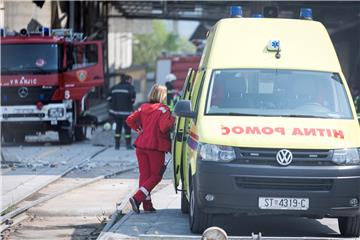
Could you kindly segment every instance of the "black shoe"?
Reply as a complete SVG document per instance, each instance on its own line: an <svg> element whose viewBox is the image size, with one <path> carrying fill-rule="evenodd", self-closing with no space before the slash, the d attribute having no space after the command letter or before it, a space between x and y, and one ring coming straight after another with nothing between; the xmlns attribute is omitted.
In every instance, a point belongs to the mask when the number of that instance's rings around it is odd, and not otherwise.
<svg viewBox="0 0 360 240"><path fill-rule="evenodd" d="M125 147L127 148L125 149L129 150L133 150L135 148L130 145L129 145Z"/></svg>
<svg viewBox="0 0 360 240"><path fill-rule="evenodd" d="M130 203L132 207L132 209L135 213L139 214L140 212L139 208L140 204L141 203L138 203L132 196L129 200Z"/></svg>

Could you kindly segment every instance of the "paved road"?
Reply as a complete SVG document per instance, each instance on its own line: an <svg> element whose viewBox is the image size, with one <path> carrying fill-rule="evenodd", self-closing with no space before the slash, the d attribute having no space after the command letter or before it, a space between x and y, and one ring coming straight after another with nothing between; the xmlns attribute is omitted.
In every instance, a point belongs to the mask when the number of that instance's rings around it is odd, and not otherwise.
<svg viewBox="0 0 360 240"><path fill-rule="evenodd" d="M20 146L12 145L3 145L1 150L2 152L2 166L1 170L2 188L1 212L13 205L19 202L36 191L47 185L49 183L57 179L67 171L74 167L86 162L90 157L104 148L100 146L93 146L89 148L89 142L87 141L66 146L57 145L56 139L51 136L42 142L40 141L30 141Z"/></svg>
<svg viewBox="0 0 360 240"><path fill-rule="evenodd" d="M31 217L9 235L9 239L73 239L96 239L99 229L103 227L102 223L116 208L116 203L127 202L128 195L136 188L138 174L135 170L131 172L97 182L69 192L31 209L27 212ZM87 141L67 146L59 146L52 138L39 141L35 140L23 146L3 146L2 152L7 168L2 168L2 200L7 196L17 196L21 198L20 189L30 191L42 184L49 178L57 176L67 168L84 160L102 148L99 143L112 142L109 134L101 135L96 136L96 141ZM100 239L104 240L129 238L138 239L200 239L198 235L191 234L188 225L188 216L180 213L180 195L174 193L171 178L173 174L170 167L165 174L165 180L156 188L156 192L153 196L155 205L158 210L157 214L133 214L127 205L126 215L109 230L102 233ZM302 218L260 217L243 217L217 216L214 220L214 225L222 227L231 235L241 239L249 239L250 234L262 232L263 236L281 237L286 240L292 237L299 239L322 237L322 239L336 239L340 237L336 219L315 220ZM133 166L136 162L134 151L115 151L110 148L88 161L80 168L76 169L56 182L33 195L30 201L83 181ZM26 184L31 181L35 184ZM22 202L20 207L27 202ZM13 197L12 202L17 200Z"/></svg>
<svg viewBox="0 0 360 240"><path fill-rule="evenodd" d="M56 195L56 197L41 203L31 208L24 214L20 216L26 218L19 224L13 226L2 234L3 239L62 239L67 240L74 239L83 240L96 239L106 220L116 210L117 204L122 202L137 185L137 165L134 151L128 151L123 147L117 152L111 146L92 158L87 158L100 149L104 149L104 145L111 145L113 141L113 134L98 132L96 136L96 142L89 140L67 146L61 146L56 143L56 139L52 136L44 138L33 138L22 146L5 145L3 149L3 156L7 159L5 163L8 167L2 169L3 173L2 179L5 187L2 193L3 197L13 193L21 199L20 195L14 189L19 189L33 191L38 186L45 183L48 178L58 177L62 170L77 165L78 167L16 205L16 208L21 209L47 197ZM86 160L82 165L78 164L82 159ZM103 179L104 176L112 176L109 178ZM73 189L66 192L62 192L67 189ZM89 181L93 183L83 185ZM28 185L26 181L33 183Z"/></svg>
<svg viewBox="0 0 360 240"><path fill-rule="evenodd" d="M163 180L162 185L162 189L153 195L155 208L159 210L154 214L135 214L129 210L125 216L106 232L102 232L99 238L101 240L128 239L200 239L200 235L195 235L190 232L188 224L188 215L182 214L180 210L180 194L175 194L171 180ZM227 215L214 217L213 225L221 227L226 230L231 239L249 239L252 233L257 234L261 231L264 240L269 239L333 239L345 239L340 236L337 224L337 220L328 218L319 220L303 218L285 217L235 217Z"/></svg>

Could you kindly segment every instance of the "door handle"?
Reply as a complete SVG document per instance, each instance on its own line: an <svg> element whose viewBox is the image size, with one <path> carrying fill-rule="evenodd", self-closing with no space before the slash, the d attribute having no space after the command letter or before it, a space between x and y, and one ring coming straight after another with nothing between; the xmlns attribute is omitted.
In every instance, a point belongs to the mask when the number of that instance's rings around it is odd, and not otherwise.
<svg viewBox="0 0 360 240"><path fill-rule="evenodd" d="M92 79L97 80L102 79L102 77L98 76L96 76Z"/></svg>
<svg viewBox="0 0 360 240"><path fill-rule="evenodd" d="M183 133L180 132L176 134L176 139L175 137L176 141L181 142L183 141Z"/></svg>

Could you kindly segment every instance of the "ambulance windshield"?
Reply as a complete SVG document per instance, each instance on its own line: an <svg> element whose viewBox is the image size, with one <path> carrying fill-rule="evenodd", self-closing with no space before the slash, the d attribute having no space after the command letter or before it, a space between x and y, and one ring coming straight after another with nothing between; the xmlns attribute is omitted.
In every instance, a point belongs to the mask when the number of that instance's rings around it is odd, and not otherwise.
<svg viewBox="0 0 360 240"><path fill-rule="evenodd" d="M238 70L215 70L212 75L210 85L206 108L206 115L223 115L272 116L295 117L320 118L330 118L349 119L353 118L346 92L338 73L308 71L286 70L260 69L240 69Z"/></svg>
<svg viewBox="0 0 360 240"><path fill-rule="evenodd" d="M60 60L60 47L56 44L3 44L1 47L1 74L17 74L21 73L38 74L45 74L51 72L55 72L59 71L61 61Z"/></svg>

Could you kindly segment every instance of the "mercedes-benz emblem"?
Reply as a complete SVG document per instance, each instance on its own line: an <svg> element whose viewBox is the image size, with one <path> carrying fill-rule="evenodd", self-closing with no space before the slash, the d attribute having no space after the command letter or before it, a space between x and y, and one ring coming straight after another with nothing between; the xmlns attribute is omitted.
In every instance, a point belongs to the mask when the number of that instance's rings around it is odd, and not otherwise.
<svg viewBox="0 0 360 240"><path fill-rule="evenodd" d="M18 94L20 98L24 98L28 96L28 88L26 87L22 87L18 89Z"/></svg>
<svg viewBox="0 0 360 240"><path fill-rule="evenodd" d="M283 149L279 151L278 152L276 155L276 159L279 164L283 166L287 166L288 165L292 162L293 158L293 156L291 152L292 151L290 151L286 149Z"/></svg>

